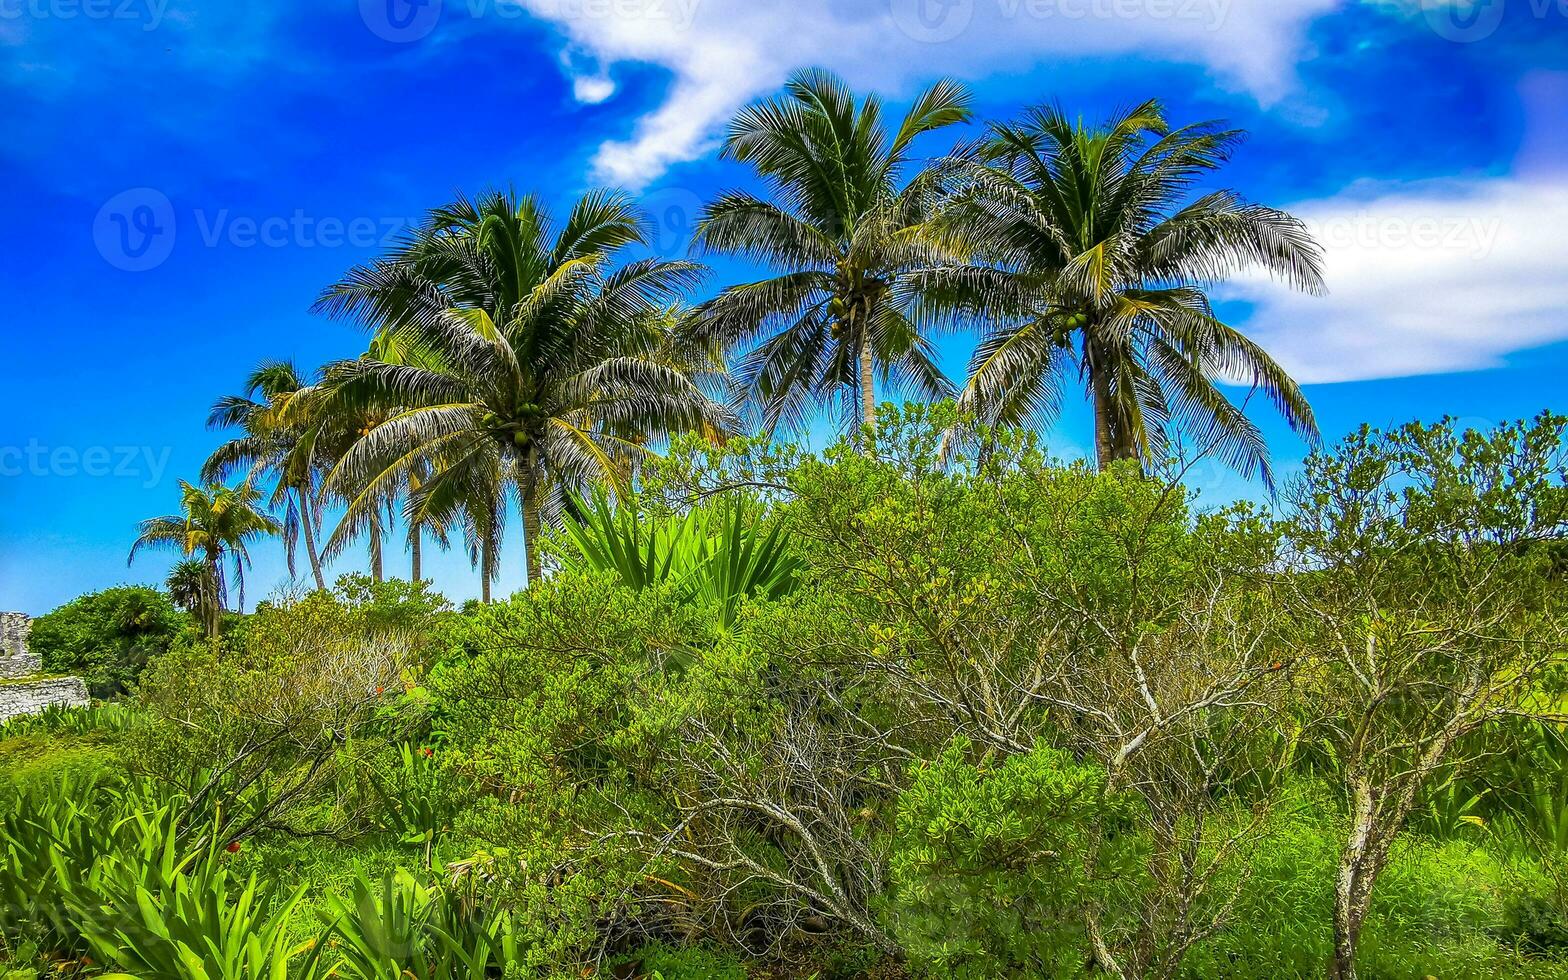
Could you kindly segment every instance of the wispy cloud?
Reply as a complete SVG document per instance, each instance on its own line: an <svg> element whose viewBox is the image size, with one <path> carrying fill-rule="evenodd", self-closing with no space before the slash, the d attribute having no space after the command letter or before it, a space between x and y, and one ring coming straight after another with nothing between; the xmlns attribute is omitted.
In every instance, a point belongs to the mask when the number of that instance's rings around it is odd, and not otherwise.
<svg viewBox="0 0 1568 980"><path fill-rule="evenodd" d="M1508 353L1568 338L1568 277L1564 277L1560 229L1568 225L1568 177L1544 175L1538 178L1431 182L1397 187L1370 185L1354 188L1332 199L1300 205L1291 210L1308 220L1327 250L1328 298L1302 297L1259 277L1235 284L1231 296L1255 304L1245 325L1301 382L1316 383L1365 380L1496 367Z"/></svg>
<svg viewBox="0 0 1568 980"><path fill-rule="evenodd" d="M663 103L638 121L629 137L604 144L595 157L596 178L638 188L659 176L668 166L708 152L726 118L743 103L778 87L792 68L810 63L840 71L856 84L898 92L941 72L977 78L1037 67L1059 57L1138 55L1203 66L1222 84L1267 103L1289 92L1304 45L1307 23L1339 5L1339 0L884 0L873 3L848 3L837 0L517 0L535 16L556 25L572 50L568 65L586 65L576 91L588 102L608 97L605 81L619 63L653 64L667 69L673 77Z"/></svg>

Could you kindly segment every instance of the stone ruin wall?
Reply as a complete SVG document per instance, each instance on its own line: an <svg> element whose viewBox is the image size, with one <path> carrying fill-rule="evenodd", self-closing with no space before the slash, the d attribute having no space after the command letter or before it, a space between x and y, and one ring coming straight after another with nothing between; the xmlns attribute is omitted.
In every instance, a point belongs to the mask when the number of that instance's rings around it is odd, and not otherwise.
<svg viewBox="0 0 1568 980"><path fill-rule="evenodd" d="M19 715L36 713L51 705L74 706L87 705L90 699L84 682L78 677L54 677L25 680L19 678L33 678L41 672L41 658L29 652L30 618L21 613L0 613L0 722Z"/></svg>

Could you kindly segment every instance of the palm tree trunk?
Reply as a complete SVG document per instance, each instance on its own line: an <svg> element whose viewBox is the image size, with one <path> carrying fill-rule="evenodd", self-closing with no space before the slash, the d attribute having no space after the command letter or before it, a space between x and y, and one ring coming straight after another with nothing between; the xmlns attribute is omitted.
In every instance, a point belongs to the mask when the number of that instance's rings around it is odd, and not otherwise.
<svg viewBox="0 0 1568 980"><path fill-rule="evenodd" d="M876 412L873 371L874 367L869 335L869 331L862 331L859 349L859 376L862 424L870 431L874 433L876 425Z"/></svg>
<svg viewBox="0 0 1568 980"><path fill-rule="evenodd" d="M420 527L416 524L410 529L411 570L411 582L416 583L422 581L422 533Z"/></svg>
<svg viewBox="0 0 1568 980"><path fill-rule="evenodd" d="M1090 368L1094 418L1096 460L1098 468L1102 471L1108 468L1113 458L1113 441L1111 415L1113 410L1108 383L1101 368L1091 363Z"/></svg>
<svg viewBox="0 0 1568 980"><path fill-rule="evenodd" d="M538 497L538 477L533 465L524 462L520 476L520 490L525 539L524 543L527 573L527 586L532 587L540 580L542 572L539 555L539 538L541 525L540 504Z"/></svg>
<svg viewBox="0 0 1568 980"><path fill-rule="evenodd" d="M303 537L316 586L319 591L326 591L326 585L313 529L314 513L303 488L296 488L299 504Z"/></svg>
<svg viewBox="0 0 1568 980"><path fill-rule="evenodd" d="M221 571L221 555L209 550L206 555L207 578L204 608L205 631L209 640L218 640L222 605L219 586Z"/></svg>
<svg viewBox="0 0 1568 980"><path fill-rule="evenodd" d="M380 584L384 581L383 556L383 534L379 506L371 512L368 536L369 540L371 574L373 582Z"/></svg>
<svg viewBox="0 0 1568 980"><path fill-rule="evenodd" d="M480 569L482 593L482 604L489 605L492 601L492 586L494 566L494 559L490 540L487 534L481 545Z"/></svg>

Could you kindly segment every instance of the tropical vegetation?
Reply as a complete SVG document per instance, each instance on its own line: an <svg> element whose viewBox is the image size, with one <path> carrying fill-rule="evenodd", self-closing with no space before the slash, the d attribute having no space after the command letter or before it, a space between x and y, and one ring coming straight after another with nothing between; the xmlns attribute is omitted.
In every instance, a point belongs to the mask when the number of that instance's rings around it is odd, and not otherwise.
<svg viewBox="0 0 1568 980"><path fill-rule="evenodd" d="M644 219L628 194L592 189L558 212L536 196L497 190L439 205L408 238L323 290L316 309L365 328L364 352L310 370L267 360L207 420L225 436L172 515L143 522L132 549L174 552L164 590L134 587L85 596L36 621L35 643L50 669L86 674L99 701L0 723L0 976L229 980L525 978L983 978L1568 977L1568 417L1552 414L1470 430L1449 419L1353 432L1324 447L1302 391L1267 353L1216 314L1211 290L1232 273L1257 267L1309 292L1323 288L1319 250L1294 217L1208 185L1240 137L1216 123L1174 128L1152 102L1093 126L1041 106L955 146L932 143L973 124L968 96L950 81L921 92L897 124L830 74L810 70L736 117L722 154L755 174L764 190L724 194L703 212L693 252L758 260L770 276L697 295L709 273L695 260L650 257ZM481 599L456 608L423 577L423 547L455 543L478 571ZM1072 381L1091 403L1096 447L1088 459L1056 458L1043 445ZM1279 478L1253 417L1257 392L1312 446L1297 474ZM1185 486L1193 465L1214 456L1259 481L1257 498L1215 503ZM256 547L278 537L296 581L245 610L244 576ZM520 516L526 589L491 594L511 518ZM967 381L943 375L935 339L977 335ZM363 543L369 572L328 579L328 568ZM388 576L384 549L403 541L409 578ZM811 426L824 418L840 433L823 449Z"/></svg>

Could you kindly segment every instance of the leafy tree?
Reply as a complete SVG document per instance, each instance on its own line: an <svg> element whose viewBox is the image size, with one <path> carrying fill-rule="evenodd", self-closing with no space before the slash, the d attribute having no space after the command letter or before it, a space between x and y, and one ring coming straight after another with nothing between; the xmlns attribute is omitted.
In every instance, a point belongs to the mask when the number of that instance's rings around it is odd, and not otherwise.
<svg viewBox="0 0 1568 980"><path fill-rule="evenodd" d="M1047 426L1059 413L1063 377L1075 369L1094 405L1096 455L1102 468L1118 460L1163 461L1173 429L1185 429L1244 472L1270 478L1267 447L1255 424L1219 390L1218 381L1241 382L1265 392L1295 431L1316 439L1314 415L1297 385L1260 346L1217 318L1205 289L1239 270L1256 265L1310 293L1322 290L1321 251L1301 221L1282 211L1248 202L1231 190L1214 191L1186 202L1196 183L1221 168L1243 135L1208 122L1172 130L1159 103L1150 102L1089 128L1053 107L1031 108L1019 123L994 123L963 166L966 189L944 207L943 222L996 264L945 284L928 280L933 303L964 306L994 322L975 351L961 404L990 423Z"/></svg>
<svg viewBox="0 0 1568 980"><path fill-rule="evenodd" d="M319 528L318 486L324 463L318 451L319 428L302 411L289 412L290 403L310 386L291 362L267 360L249 374L242 394L222 397L214 406L207 422L211 428L238 428L241 434L218 448L203 467L203 480L220 483L242 469L251 482L265 475L276 481L270 507L284 506L283 535L290 574L294 573L297 541L302 537L317 589L327 588L315 536Z"/></svg>
<svg viewBox="0 0 1568 980"><path fill-rule="evenodd" d="M83 676L94 696L102 698L125 693L150 661L168 650L185 628L188 621L178 613L168 596L154 589L136 586L124 586L84 595L32 621L30 646L41 658L45 671Z"/></svg>
<svg viewBox="0 0 1568 980"><path fill-rule="evenodd" d="M424 475L407 508L409 520L449 524L466 512L485 543L499 530L498 505L514 488L521 504L529 578L538 581L540 525L560 508L563 493L595 477L623 481L630 461L646 452L645 442L664 433L704 426L729 427L723 414L686 375L659 359L664 343L656 322L661 309L698 280L700 269L692 263L641 259L612 265L627 248L646 244L641 215L628 199L611 192L593 192L579 200L558 228L537 198L496 193L438 208L411 241L380 262L354 270L324 294L317 307L331 314L358 318L419 357L417 363L394 363L375 354L338 366L331 381L338 404L385 411L390 415L345 453L329 482L350 489L349 515L366 513L417 466Z"/></svg>
<svg viewBox="0 0 1568 980"><path fill-rule="evenodd" d="M970 119L969 97L957 83L943 80L920 93L894 133L883 129L881 102L873 95L857 101L841 80L822 70L806 70L791 77L784 96L742 109L730 125L722 157L751 164L771 189L772 201L743 192L726 193L705 208L695 236L703 249L760 260L779 270L774 278L732 286L695 310L690 329L700 340L749 349L737 370L736 386L759 402L765 430L781 422L802 426L813 400L838 402L848 423L875 425L874 376L932 397L948 393L951 386L936 363L911 275L917 270L953 261L927 224L942 184L939 169L916 167L911 148L918 136Z"/></svg>
<svg viewBox="0 0 1568 980"><path fill-rule="evenodd" d="M1458 430L1451 420L1381 432L1364 427L1331 452L1310 456L1303 478L1289 490L1288 539L1297 564L1285 585L1304 705L1320 710L1314 730L1331 747L1350 816L1335 878L1333 977L1348 980L1356 976L1356 953L1376 883L1388 863L1393 843L1437 776L1465 770L1487 751L1485 742L1472 737L1498 719L1556 714L1556 703L1541 696L1537 683L1559 658L1568 633L1554 552L1568 533L1568 418L1544 414L1532 422L1504 424L1490 431Z"/></svg>
<svg viewBox="0 0 1568 980"><path fill-rule="evenodd" d="M1196 516L1179 482L1149 479L1127 464L1103 473L1051 464L1019 433L998 433L988 453L944 455L943 434L962 421L944 405L884 414L872 456L834 448L825 464L805 464L791 478L790 528L809 567L798 606L771 634L765 650L827 673L836 711L849 714L860 740L891 743L914 759L927 759L961 736L992 760L1029 755L1043 742L1103 771L1103 791L1080 828L1085 875L1117 887L1087 892L1066 928L1080 937L1080 962L1125 979L1176 977L1189 950L1226 924L1272 799L1266 791L1245 798L1222 792L1228 779L1244 774L1267 788L1279 759L1266 751L1250 757L1275 721L1283 676L1270 657L1278 616L1257 584L1275 560L1275 535L1246 509ZM1114 841L1125 834L1139 838L1143 859L1130 867ZM1041 931L1065 928L1044 901L1029 914ZM1124 794L1133 806L1108 805Z"/></svg>
<svg viewBox="0 0 1568 980"><path fill-rule="evenodd" d="M199 487L181 480L181 513L148 519L139 526L140 533L129 554L128 565L144 547L172 549L185 556L200 559L205 571L204 590L214 600L203 603L203 624L209 639L218 637L219 613L227 604L230 577L235 582L240 606L244 605L244 569L250 564L249 545L282 532L282 524L259 507L262 493L247 481L234 488L213 484Z"/></svg>

